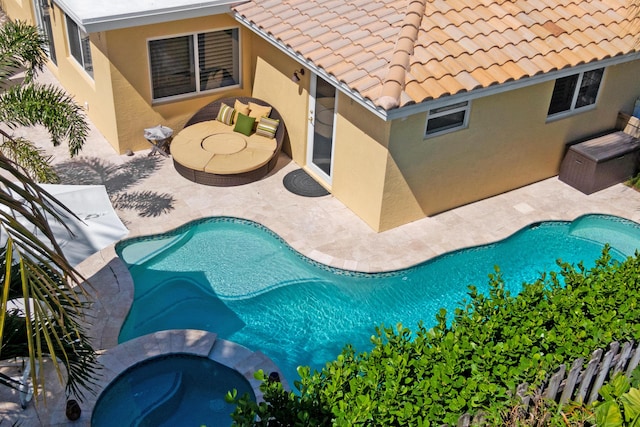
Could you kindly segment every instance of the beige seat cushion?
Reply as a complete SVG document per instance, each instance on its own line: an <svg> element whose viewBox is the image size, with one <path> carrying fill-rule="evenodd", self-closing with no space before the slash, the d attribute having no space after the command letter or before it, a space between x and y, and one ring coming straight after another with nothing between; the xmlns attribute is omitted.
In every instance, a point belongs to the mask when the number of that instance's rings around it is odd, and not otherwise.
<svg viewBox="0 0 640 427"><path fill-rule="evenodd" d="M185 128L174 137L171 143L171 153L175 161L188 168L195 170L203 170L206 165L213 156L213 153L208 152L202 148L201 143L204 135L208 135L215 132L218 127L216 123L226 128L228 126L216 121L205 121Z"/></svg>
<svg viewBox="0 0 640 427"><path fill-rule="evenodd" d="M277 140L253 134L247 139L247 148L266 151L273 153L277 147Z"/></svg>
<svg viewBox="0 0 640 427"><path fill-rule="evenodd" d="M267 163L273 156L272 152L256 149L248 148L232 155L216 155L211 158L204 170L207 172L218 174L234 174L248 172L257 169Z"/></svg>
<svg viewBox="0 0 640 427"><path fill-rule="evenodd" d="M249 137L233 131L233 127L214 120L194 124L180 131L172 141L171 150L174 160L180 164L191 169L211 173L225 175L248 172L259 168L267 163L272 159L278 144L275 139L253 134Z"/></svg>

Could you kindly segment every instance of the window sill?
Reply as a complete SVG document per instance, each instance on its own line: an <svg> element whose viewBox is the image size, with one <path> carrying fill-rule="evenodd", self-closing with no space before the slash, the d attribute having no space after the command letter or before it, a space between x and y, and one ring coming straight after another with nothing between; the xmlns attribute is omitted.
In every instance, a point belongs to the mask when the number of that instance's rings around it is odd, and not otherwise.
<svg viewBox="0 0 640 427"><path fill-rule="evenodd" d="M570 117L583 113L591 111L596 109L596 105L595 104L588 106L577 109L557 113L553 115L547 116L545 123L549 123L564 119Z"/></svg>
<svg viewBox="0 0 640 427"><path fill-rule="evenodd" d="M431 139L451 133L463 130L468 129L468 125L464 125L466 126L462 126L443 130L424 135L423 140Z"/></svg>
<svg viewBox="0 0 640 427"><path fill-rule="evenodd" d="M151 100L151 105L161 105L185 101L202 97L204 97L220 93L224 93L226 91L231 91L241 89L242 87L239 83L238 85L228 86L222 88L218 88L202 92L193 93L189 93L178 95L170 96Z"/></svg>

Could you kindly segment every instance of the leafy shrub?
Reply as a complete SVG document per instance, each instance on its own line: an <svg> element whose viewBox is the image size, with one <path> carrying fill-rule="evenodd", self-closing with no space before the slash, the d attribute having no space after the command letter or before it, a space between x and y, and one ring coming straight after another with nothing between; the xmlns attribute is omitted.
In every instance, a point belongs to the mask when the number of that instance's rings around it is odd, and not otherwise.
<svg viewBox="0 0 640 427"><path fill-rule="evenodd" d="M639 174L637 175L636 175L630 179L625 183L626 185L635 189L636 190L640 190L640 174Z"/></svg>
<svg viewBox="0 0 640 427"><path fill-rule="evenodd" d="M603 385L599 392L603 399L595 403L595 425L605 427L640 426L640 389L638 389L638 370L635 371L636 376L630 379L621 374L616 375L608 384Z"/></svg>
<svg viewBox="0 0 640 427"><path fill-rule="evenodd" d="M590 271L581 264L574 266L559 262L559 273L544 274L534 283L524 285L521 293L515 296L506 290L498 268L490 278L490 291L486 296L470 286L469 299L456 309L450 323L444 308L436 315L435 324L430 330L420 323L415 332L403 326L376 328L372 351L356 354L348 344L334 362L329 362L319 373L303 366L298 369L300 380L294 383L298 393L286 392L279 383L263 382L264 403L258 405L237 397L238 408L233 417L238 426L256 425L272 426L287 425L312 426L328 425L437 426L443 423L454 425L461 414L485 410L489 413L498 413L512 408L512 396L517 385L527 381L534 389L560 364L570 362L579 357L588 357L594 349L606 347L613 340L640 339L640 309L638 299L640 288L640 254L619 263L613 261L606 246L602 255Z"/></svg>

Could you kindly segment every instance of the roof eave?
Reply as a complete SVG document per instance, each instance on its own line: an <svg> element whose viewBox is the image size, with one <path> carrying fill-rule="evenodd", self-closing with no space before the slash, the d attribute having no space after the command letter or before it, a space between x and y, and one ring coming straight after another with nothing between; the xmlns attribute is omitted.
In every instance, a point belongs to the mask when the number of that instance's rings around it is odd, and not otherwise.
<svg viewBox="0 0 640 427"><path fill-rule="evenodd" d="M587 70L615 65L640 59L640 52L635 52L585 64L517 80L464 92L453 95L387 110L376 105L373 100L364 97L358 92L353 90L346 84L324 70L315 66L300 54L289 48L258 26L236 12L234 15L235 19L259 35L281 51L332 84L342 92L353 99L366 109L385 121L400 119L416 114L423 113L435 108L467 100L471 100L525 87L556 79Z"/></svg>
<svg viewBox="0 0 640 427"><path fill-rule="evenodd" d="M162 23L211 15L226 14L230 12L232 4L237 4L237 1L229 1L228 3L212 5L195 4L188 7L183 6L179 7L150 10L128 13L108 15L107 14L97 17L84 17L75 12L64 0L55 0L56 4L87 33L92 33Z"/></svg>
<svg viewBox="0 0 640 427"><path fill-rule="evenodd" d="M640 60L640 51L588 63L555 71L491 86L423 102L404 106L396 109L386 111L386 119L391 120L403 118L415 114L426 112L430 110L455 103L466 101L489 96L538 84L548 81L554 80L574 74L594 69L616 65L637 60Z"/></svg>

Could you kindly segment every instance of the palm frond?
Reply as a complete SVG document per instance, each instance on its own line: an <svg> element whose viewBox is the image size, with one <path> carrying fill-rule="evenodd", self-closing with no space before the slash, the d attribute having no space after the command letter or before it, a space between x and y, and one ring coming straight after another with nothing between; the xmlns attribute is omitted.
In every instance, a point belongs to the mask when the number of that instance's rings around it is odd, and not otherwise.
<svg viewBox="0 0 640 427"><path fill-rule="evenodd" d="M68 141L70 155L74 156L78 154L83 145L88 133L88 127L80 106L75 103L72 98L61 89L52 85L27 84L8 88L4 93L0 94L0 121L5 123L8 127L43 125L49 132L54 146L58 146L64 140Z"/></svg>
<svg viewBox="0 0 640 427"><path fill-rule="evenodd" d="M85 290L81 286L85 279L65 260L47 221L47 216L61 221L61 213L73 215L70 211L34 182L12 161L0 154L0 203L4 208L0 210L0 236L4 245L0 250L0 269L3 273L2 281L3 285L0 307L0 359L15 357L28 357L34 383L45 388L44 375L36 376L36 365L41 367L40 372L44 372L43 365L45 356L50 358L60 380L66 382L67 392L82 399L85 390L92 391L98 367L93 349L81 323L87 306ZM8 311L8 301L17 297L22 301L23 312Z"/></svg>
<svg viewBox="0 0 640 427"><path fill-rule="evenodd" d="M0 142L0 152L20 166L36 181L40 183L49 183L54 184L59 182L59 177L51 163L52 156L46 154L44 150L38 147L32 142L24 138L11 136L0 129L0 135L4 137Z"/></svg>
<svg viewBox="0 0 640 427"><path fill-rule="evenodd" d="M0 29L0 50L2 56L13 57L15 61L23 66L25 73L25 79L27 82L31 81L37 72L42 70L48 59L45 48L47 44L46 36L36 27L21 21L7 21ZM4 68L0 62L0 69Z"/></svg>

